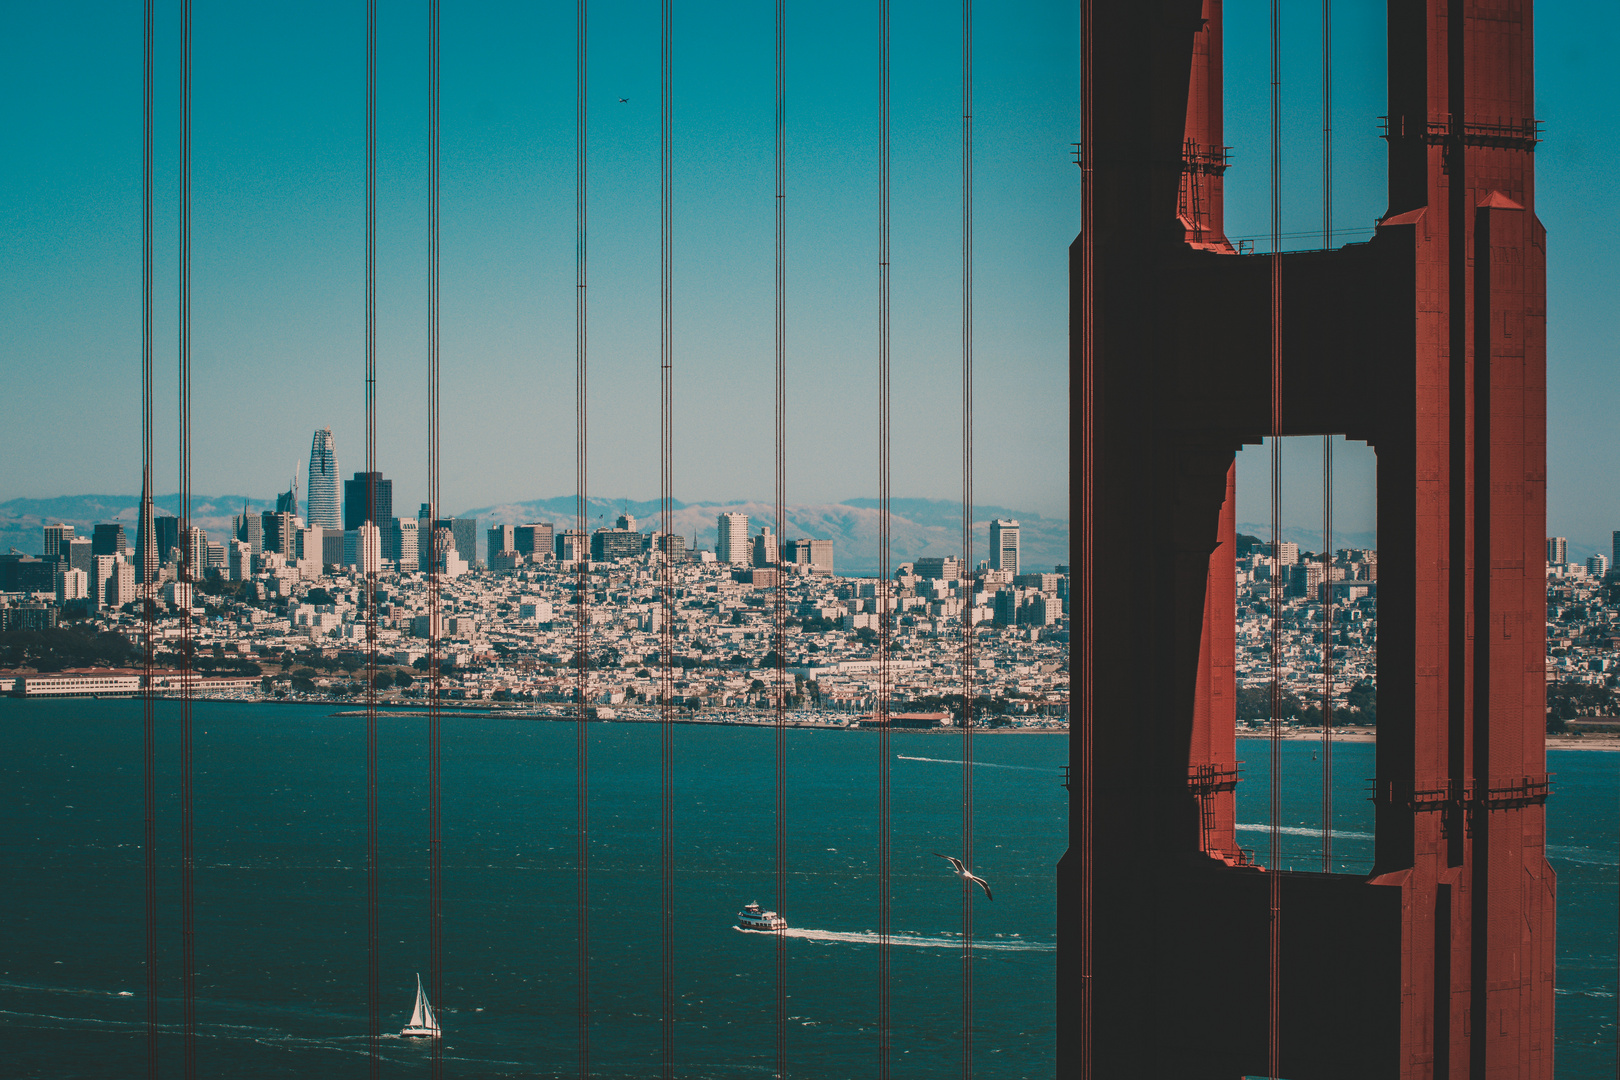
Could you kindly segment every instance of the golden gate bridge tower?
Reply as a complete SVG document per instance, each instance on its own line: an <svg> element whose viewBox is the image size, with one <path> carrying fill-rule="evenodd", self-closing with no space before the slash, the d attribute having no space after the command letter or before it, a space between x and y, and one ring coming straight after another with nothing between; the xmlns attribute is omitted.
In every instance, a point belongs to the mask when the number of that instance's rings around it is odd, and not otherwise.
<svg viewBox="0 0 1620 1080"><path fill-rule="evenodd" d="M1545 858L1545 232L1535 215L1532 15L1529 0L1391 0L1388 6L1388 209L1371 240L1330 250L1240 255L1223 235L1220 0L1093 0L1085 5L1085 229L1072 248L1072 359L1080 424L1081 535L1075 609L1078 704L1072 755L1071 847L1059 869L1058 1063L1062 1077L1551 1079L1553 1071L1555 877ZM1374 869L1367 875L1292 872L1250 861L1235 840L1234 453L1268 437L1330 434L1366 441L1376 450L1380 557ZM1169 570L1145 586L1101 571L1144 553ZM1348 376L1367 393L1336 392Z"/></svg>

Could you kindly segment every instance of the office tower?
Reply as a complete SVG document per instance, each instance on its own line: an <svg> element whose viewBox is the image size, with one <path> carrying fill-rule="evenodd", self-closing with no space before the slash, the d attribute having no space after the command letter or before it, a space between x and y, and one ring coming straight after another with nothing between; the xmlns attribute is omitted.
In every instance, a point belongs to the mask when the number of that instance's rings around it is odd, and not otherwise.
<svg viewBox="0 0 1620 1080"><path fill-rule="evenodd" d="M295 531L295 549L293 555L298 567L301 579L312 580L322 577L325 561L325 536L328 531L318 526L307 526Z"/></svg>
<svg viewBox="0 0 1620 1080"><path fill-rule="evenodd" d="M226 569L226 550L224 542L208 541L206 545L206 570L211 571L218 571L223 575Z"/></svg>
<svg viewBox="0 0 1620 1080"><path fill-rule="evenodd" d="M306 493L306 517L309 525L335 531L343 527L339 493L339 473L335 450L335 441L330 427L314 431L309 460Z"/></svg>
<svg viewBox="0 0 1620 1080"><path fill-rule="evenodd" d="M54 576L54 583L56 599L59 604L88 598L89 578L84 571L58 562L58 568Z"/></svg>
<svg viewBox="0 0 1620 1080"><path fill-rule="evenodd" d="M358 539L357 564L361 572L367 574L381 573L381 540L380 529L368 521L357 529Z"/></svg>
<svg viewBox="0 0 1620 1080"><path fill-rule="evenodd" d="M476 560L476 542L477 518L445 518L434 521L435 531L441 528L449 530L457 553L469 565Z"/></svg>
<svg viewBox="0 0 1620 1080"><path fill-rule="evenodd" d="M589 543L586 534L579 530L566 529L555 535L555 556L559 562L570 563L581 561L588 558Z"/></svg>
<svg viewBox="0 0 1620 1080"><path fill-rule="evenodd" d="M723 563L745 564L750 560L751 550L748 533L749 515L733 512L722 512L717 519L717 540L715 552L717 561Z"/></svg>
<svg viewBox="0 0 1620 1080"><path fill-rule="evenodd" d="M1547 542L1547 551L1546 562L1551 565L1565 565L1567 561L1567 539L1563 537L1548 537Z"/></svg>
<svg viewBox="0 0 1620 1080"><path fill-rule="evenodd" d="M421 550L419 540L418 520L414 518L395 518L393 522L394 539L392 557L397 560L400 570L406 572L419 569L421 564Z"/></svg>
<svg viewBox="0 0 1620 1080"><path fill-rule="evenodd" d="M637 527L637 522L634 516L625 513L618 516L615 524L615 528L622 531L636 531Z"/></svg>
<svg viewBox="0 0 1620 1080"><path fill-rule="evenodd" d="M72 537L59 550L58 562L62 562L89 573L93 567L93 541L86 537Z"/></svg>
<svg viewBox="0 0 1620 1080"><path fill-rule="evenodd" d="M262 530L262 552L270 552L286 555L291 554L293 539L293 517L290 513L277 511L265 511L260 514Z"/></svg>
<svg viewBox="0 0 1620 1080"><path fill-rule="evenodd" d="M496 554L503 552L516 552L515 526L509 525L494 525L487 531L486 550L488 558L492 560Z"/></svg>
<svg viewBox="0 0 1620 1080"><path fill-rule="evenodd" d="M245 503L243 514L233 517L233 534L236 539L248 544L252 555L258 555L264 551L263 538L263 522L260 515L250 513Z"/></svg>
<svg viewBox="0 0 1620 1080"><path fill-rule="evenodd" d="M1609 562L1607 556L1600 554L1593 554L1586 562L1586 568L1589 576L1595 579L1602 579L1609 570Z"/></svg>
<svg viewBox="0 0 1620 1080"><path fill-rule="evenodd" d="M992 569L1009 571L1015 574L1019 572L1020 534L1020 526L1018 520L1004 520L999 518L992 520L989 527L990 539L990 560Z"/></svg>
<svg viewBox="0 0 1620 1080"><path fill-rule="evenodd" d="M296 477L294 477L287 492L278 494L276 502L276 511L289 514L298 517L298 502L296 490Z"/></svg>
<svg viewBox="0 0 1620 1080"><path fill-rule="evenodd" d="M553 543L554 531L551 523L532 523L516 526L514 532L515 550L529 558L531 562L541 562L553 556Z"/></svg>
<svg viewBox="0 0 1620 1080"><path fill-rule="evenodd" d="M137 581L142 584L155 581L162 556L155 543L155 523L150 485L150 474L144 476L137 532Z"/></svg>
<svg viewBox="0 0 1620 1080"><path fill-rule="evenodd" d="M120 608L127 604L133 603L136 598L136 565L130 561L118 561L105 584L104 601L108 607Z"/></svg>
<svg viewBox="0 0 1620 1080"><path fill-rule="evenodd" d="M919 578L928 580L957 581L962 578L963 565L962 560L956 557L926 557L915 560L914 571Z"/></svg>
<svg viewBox="0 0 1620 1080"><path fill-rule="evenodd" d="M1612 545L1613 555L1610 562L1610 567L1620 567L1620 531L1615 531L1612 536Z"/></svg>
<svg viewBox="0 0 1620 1080"><path fill-rule="evenodd" d="M108 603L109 580L115 575L122 561L117 555L91 555L91 566L87 574L87 597L91 602L93 607L100 608Z"/></svg>
<svg viewBox="0 0 1620 1080"><path fill-rule="evenodd" d="M591 535L591 557L593 561L610 562L640 557L642 550L642 535L637 531L618 529L598 529Z"/></svg>
<svg viewBox="0 0 1620 1080"><path fill-rule="evenodd" d="M68 555L65 546L74 538L74 527L70 524L44 525L44 548L42 557L47 561L65 561Z"/></svg>
<svg viewBox="0 0 1620 1080"><path fill-rule="evenodd" d="M96 523L92 538L92 555L125 555L128 549L128 542L121 523L114 522L110 523Z"/></svg>
<svg viewBox="0 0 1620 1080"><path fill-rule="evenodd" d="M652 546L653 550L667 557L670 563L678 565L687 562L686 544L685 537L677 533L654 533L652 540Z"/></svg>
<svg viewBox="0 0 1620 1080"><path fill-rule="evenodd" d="M387 522L392 520L392 481L383 478L380 472L373 473L355 472L352 479L344 481L343 527L345 531L356 529L367 521ZM374 476L376 483L376 514L367 515L369 478Z"/></svg>
<svg viewBox="0 0 1620 1080"><path fill-rule="evenodd" d="M761 533L752 539L752 566L761 568L775 566L779 561L778 538L774 535L771 526L762 526Z"/></svg>
<svg viewBox="0 0 1620 1080"><path fill-rule="evenodd" d="M207 534L202 528L194 526L188 530L183 553L187 568L193 580L201 580L206 576L207 558Z"/></svg>
<svg viewBox="0 0 1620 1080"><path fill-rule="evenodd" d="M241 581L251 578L253 552L249 544L240 540L231 540L227 546L227 569L229 581Z"/></svg>
<svg viewBox="0 0 1620 1080"><path fill-rule="evenodd" d="M179 518L172 516L159 516L154 518L154 532L157 552L160 562L173 562L180 543L179 528Z"/></svg>
<svg viewBox="0 0 1620 1080"><path fill-rule="evenodd" d="M833 552L831 540L801 538L786 541L783 550L783 561L795 565L809 565L813 574L831 575L833 571Z"/></svg>

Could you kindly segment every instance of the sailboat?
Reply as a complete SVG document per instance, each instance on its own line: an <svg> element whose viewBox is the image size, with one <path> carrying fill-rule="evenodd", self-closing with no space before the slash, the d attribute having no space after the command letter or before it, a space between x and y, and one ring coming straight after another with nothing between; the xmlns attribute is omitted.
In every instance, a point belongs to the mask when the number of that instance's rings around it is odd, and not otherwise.
<svg viewBox="0 0 1620 1080"><path fill-rule="evenodd" d="M401 1031L401 1036L410 1037L439 1038L441 1034L439 1026L423 988L418 972L417 978L418 986L414 1010L408 1023Z"/></svg>

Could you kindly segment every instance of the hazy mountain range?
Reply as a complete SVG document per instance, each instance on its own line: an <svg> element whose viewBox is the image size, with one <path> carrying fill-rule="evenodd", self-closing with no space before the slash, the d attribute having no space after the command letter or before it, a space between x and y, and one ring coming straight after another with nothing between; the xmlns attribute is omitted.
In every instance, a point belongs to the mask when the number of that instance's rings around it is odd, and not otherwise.
<svg viewBox="0 0 1620 1080"><path fill-rule="evenodd" d="M37 556L43 547L42 527L48 522L71 523L81 535L89 535L97 521L121 521L133 543L139 496L78 495L44 499L13 499L0 504L0 552L14 547ZM834 540L835 567L843 573L876 570L878 543L877 500L857 497L836 503L786 506L786 536ZM961 548L961 504L949 500L895 499L891 501L891 564L928 556L959 555ZM1033 570L1069 563L1069 521L998 506L984 505L975 507L974 561L987 557L988 523L992 517L1015 518L1021 522L1021 552L1024 565ZM774 505L766 502L688 503L675 501L671 528L701 548L714 549L717 514L727 511L748 513L751 534L775 520ZM483 558L484 528L496 524L550 521L559 528L572 527L576 520L576 499L571 495L475 508L460 514L479 518L479 556ZM232 495L193 496L193 522L220 540L244 505L256 512L274 508L274 500ZM621 512L634 515L643 531L658 527L659 502L592 498L587 501L587 529L610 526ZM172 494L153 499L160 513L177 513L178 497Z"/></svg>

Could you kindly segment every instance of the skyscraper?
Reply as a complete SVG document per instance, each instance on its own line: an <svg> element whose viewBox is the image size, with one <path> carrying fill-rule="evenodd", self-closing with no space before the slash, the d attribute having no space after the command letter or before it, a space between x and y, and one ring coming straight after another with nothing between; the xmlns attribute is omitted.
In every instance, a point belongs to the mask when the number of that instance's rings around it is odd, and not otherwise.
<svg viewBox="0 0 1620 1080"><path fill-rule="evenodd" d="M306 492L306 519L310 526L336 531L342 526L339 498L339 479L338 464L335 453L335 440L330 428L315 430L308 466L308 482Z"/></svg>
<svg viewBox="0 0 1620 1080"><path fill-rule="evenodd" d="M65 561L68 554L65 545L74 538L74 526L66 524L56 524L44 526L44 545L43 558L47 561Z"/></svg>
<svg viewBox="0 0 1620 1080"><path fill-rule="evenodd" d="M752 550L748 533L748 514L723 511L717 519L716 561L723 563L746 564L751 561Z"/></svg>
<svg viewBox="0 0 1620 1080"><path fill-rule="evenodd" d="M1547 542L1547 563L1554 565L1563 565L1567 563L1567 539L1563 537L1548 537ZM1616 533L1617 542L1620 542L1620 533Z"/></svg>
<svg viewBox="0 0 1620 1080"><path fill-rule="evenodd" d="M1016 575L1019 571L1020 559L1020 524L1016 519L993 519L989 526L990 540L990 560L992 569L1009 571Z"/></svg>
<svg viewBox="0 0 1620 1080"><path fill-rule="evenodd" d="M92 553L96 555L124 555L127 551L127 540L121 523L112 522L110 523L97 523L94 527Z"/></svg>
<svg viewBox="0 0 1620 1080"><path fill-rule="evenodd" d="M376 482L376 503L375 514L368 516L368 473L356 472L351 480L344 481L343 531L355 530L374 516L375 522L391 522L393 518L392 509L392 481L384 479L380 472L373 474Z"/></svg>

